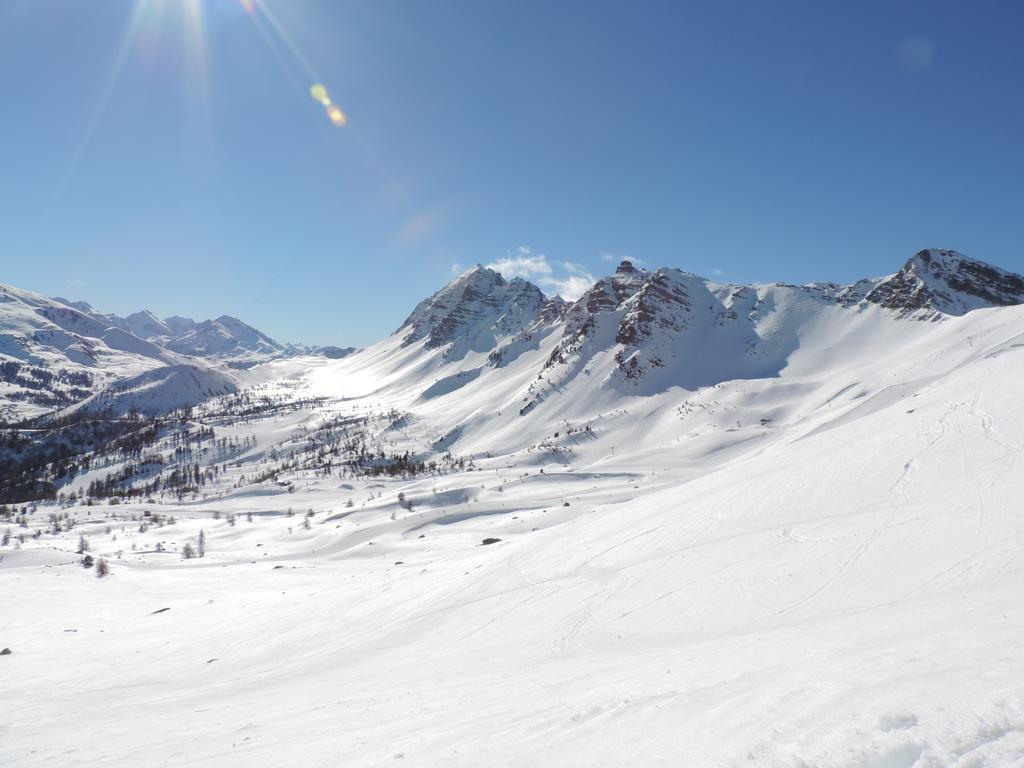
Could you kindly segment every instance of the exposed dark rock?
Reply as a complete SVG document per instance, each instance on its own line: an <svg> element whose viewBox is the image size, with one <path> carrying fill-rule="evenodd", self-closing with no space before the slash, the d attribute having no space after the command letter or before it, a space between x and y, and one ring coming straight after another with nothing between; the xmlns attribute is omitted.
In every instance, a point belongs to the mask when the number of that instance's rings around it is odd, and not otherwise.
<svg viewBox="0 0 1024 768"><path fill-rule="evenodd" d="M545 312L549 316L559 313L561 305L550 301L535 285L519 278L507 281L497 272L478 265L418 305L396 333L404 333L403 345L407 346L423 339L429 349L457 346L478 351L486 351L493 348L498 337L510 336L529 327Z"/></svg>
<svg viewBox="0 0 1024 768"><path fill-rule="evenodd" d="M931 319L938 313L946 315L962 315L971 310L984 307L1017 305L1024 303L1024 277L966 257L954 251L934 249L920 251L907 261L899 272L877 284L866 296L866 301L898 312L903 315L916 315L923 319Z"/></svg>

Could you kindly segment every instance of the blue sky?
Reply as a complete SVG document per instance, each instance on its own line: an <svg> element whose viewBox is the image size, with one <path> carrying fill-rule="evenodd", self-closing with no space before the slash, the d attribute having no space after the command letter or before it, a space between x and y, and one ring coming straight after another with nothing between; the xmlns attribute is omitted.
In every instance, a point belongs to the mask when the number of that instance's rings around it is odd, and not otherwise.
<svg viewBox="0 0 1024 768"><path fill-rule="evenodd" d="M572 291L625 256L734 281L845 281L893 271L921 246L946 247L1024 273L1024 47L1019 44L1024 5L1014 2L631 2L499 0L256 0L252 14L237 0L0 0L0 252L3 283L89 301L104 311L241 317L282 340L362 345L392 332L416 303L473 262L517 264L550 290ZM349 120L336 128L308 92L320 81Z"/></svg>

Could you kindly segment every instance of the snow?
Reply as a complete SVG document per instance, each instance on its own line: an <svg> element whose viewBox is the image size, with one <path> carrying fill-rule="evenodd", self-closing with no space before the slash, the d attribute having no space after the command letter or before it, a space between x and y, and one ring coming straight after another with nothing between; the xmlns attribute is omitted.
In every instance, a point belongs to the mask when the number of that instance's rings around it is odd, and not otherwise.
<svg viewBox="0 0 1024 768"><path fill-rule="evenodd" d="M983 308L925 323L873 302L832 300L840 287L718 286L675 272L663 278L715 310L677 314L636 347L665 364L629 387L619 378L616 333L639 299L623 294L561 365L546 366L570 321L502 324L500 306L473 304L485 331L451 349L430 335L454 305L418 327L336 361L317 356L275 361L242 373L253 394L312 404L247 420L216 419L217 400L197 410L222 436L252 437L205 498L72 508L79 523L70 531L0 550L0 648L4 714L0 722L0 764L6 765L617 766L920 768L1024 765L1024 563L1022 559L1024 306ZM259 485L232 485L272 453L297 450L308 431L333 419L364 418L391 449L471 457L472 469L408 478L344 477L300 469ZM734 378L737 347L679 349L691 332L722 333L729 308L756 337L754 366ZM112 568L103 580L80 567L74 551L81 533ZM179 551L204 530L206 557L183 561ZM174 516L176 523L137 530L144 511ZM490 353L508 344L515 350L495 366ZM645 273L620 280L643 285ZM683 389L680 370L697 383Z"/></svg>
<svg viewBox="0 0 1024 768"><path fill-rule="evenodd" d="M148 412L166 412L177 407L195 404L212 395L236 390L238 382L251 379L238 372L283 357L301 356L316 350L279 343L236 318L225 315L202 323L175 316L162 321L143 310L123 318L99 313L87 303L48 297L0 284L0 364L13 361L53 375L63 371L71 377L88 381L87 385L71 386L66 380L29 384L30 372L22 371L21 382L13 375L0 382L0 421L15 422L50 415L73 402L76 408L93 407L84 400L110 402L117 410L122 402L128 403L123 410L140 405ZM144 381L151 392L138 403L128 402L123 393L139 387ZM353 351L348 348L327 348L324 353L337 359ZM195 371L196 382L187 383L175 373L187 368ZM157 391L149 385L156 380L167 381L176 377L177 383Z"/></svg>

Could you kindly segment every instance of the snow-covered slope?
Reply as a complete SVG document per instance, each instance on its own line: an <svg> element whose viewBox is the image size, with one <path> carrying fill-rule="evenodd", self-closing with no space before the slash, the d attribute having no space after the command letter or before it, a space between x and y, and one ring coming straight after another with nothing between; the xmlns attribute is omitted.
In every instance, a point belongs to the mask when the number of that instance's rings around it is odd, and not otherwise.
<svg viewBox="0 0 1024 768"><path fill-rule="evenodd" d="M264 334L235 318L226 315L213 320L204 321L175 337L162 339L162 343L168 348L180 353L204 357L212 357L230 359L264 359L284 351L285 347Z"/></svg>
<svg viewBox="0 0 1024 768"><path fill-rule="evenodd" d="M0 422L13 423L51 413L80 402L87 411L105 403L118 412L139 405L147 412L167 412L183 404L193 405L208 397L207 393L222 394L237 389L237 381L247 379L236 372L278 358L316 353L318 348L283 345L234 317L226 316L200 323L179 316L161 320L146 310L123 317L102 314L87 303L48 297L0 284ZM329 348L325 355L337 359L353 351L348 348ZM142 386L147 394L141 399L124 395ZM182 378L182 371L193 372Z"/></svg>
<svg viewBox="0 0 1024 768"><path fill-rule="evenodd" d="M164 425L154 444L104 453L58 480L69 506L25 509L25 542L0 551L0 643L6 687L0 763L124 766L172 763L269 766L299 762L312 766L768 766L772 768L999 768L1024 765L1024 563L1022 545L1024 306L1011 306L1016 276L944 252L924 252L897 274L845 286L725 285L669 269L647 271L625 264L569 306L477 269L420 306L399 333L340 360L312 357L270 362L253 386L199 405L188 424ZM113 571L101 581L77 565L80 534ZM108 506L100 488L148 487L148 492ZM205 558L181 559L203 531ZM885 291L914 277L921 289Z"/></svg>
<svg viewBox="0 0 1024 768"><path fill-rule="evenodd" d="M156 416L182 408L191 407L218 396L235 392L240 388L237 377L226 371L199 365L174 365L153 369L138 375L119 380L95 394L56 415L66 417L79 413L99 413L120 416L132 413L148 416Z"/></svg>
<svg viewBox="0 0 1024 768"><path fill-rule="evenodd" d="M158 367L183 362L179 356L108 322L91 312L88 305L73 306L62 301L6 286L0 286L0 362L6 370L0 390L0 420L13 421L39 415L82 399L114 381Z"/></svg>

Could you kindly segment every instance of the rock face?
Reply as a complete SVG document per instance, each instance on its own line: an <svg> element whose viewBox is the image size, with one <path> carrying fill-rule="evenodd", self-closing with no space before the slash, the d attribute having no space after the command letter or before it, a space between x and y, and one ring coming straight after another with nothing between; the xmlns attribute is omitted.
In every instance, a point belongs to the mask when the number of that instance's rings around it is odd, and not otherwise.
<svg viewBox="0 0 1024 768"><path fill-rule="evenodd" d="M681 270L662 268L652 271L639 269L626 260L609 278L604 278L567 309L562 337L543 366L553 375L563 377L587 366L607 349L613 350L613 380L633 388L663 368L680 384L694 389L725 376L751 376L759 370L757 357L746 353L758 341L749 309L741 318L734 307L738 299L746 298L752 310L758 299L753 288L735 287L733 291L713 292L707 280Z"/></svg>
<svg viewBox="0 0 1024 768"><path fill-rule="evenodd" d="M933 319L941 315L960 316L971 310L987 307L1024 304L1024 277L970 258L951 250L930 249L917 252L895 275L881 281L866 295L866 301L908 315Z"/></svg>
<svg viewBox="0 0 1024 768"><path fill-rule="evenodd" d="M486 352L488 366L500 369L545 346L538 378L563 383L584 371L590 376L610 359L615 363L603 380L636 393L676 385L694 389L732 378L776 376L799 343L798 330L807 318L822 311L849 310L878 306L900 318L938 320L980 308L1024 303L1024 278L947 250L924 250L912 257L898 273L881 278L863 279L849 285L822 283L803 285L770 284L749 286L720 284L677 269L662 268L650 271L624 260L612 275L599 279L575 302L546 298L537 287L519 278L508 281L492 270L476 266L420 304L396 332L405 347L422 342L426 350L443 349L445 361L461 360L468 352ZM527 402L545 385L531 384Z"/></svg>
<svg viewBox="0 0 1024 768"><path fill-rule="evenodd" d="M518 277L507 281L496 271L476 265L440 291L419 304L395 333L403 336L402 346L408 346L425 339L426 349L446 348L446 355L452 359L460 359L467 351L484 352L494 349L500 338L509 337L527 328L539 319L544 309L550 311L549 300L535 285Z"/></svg>

